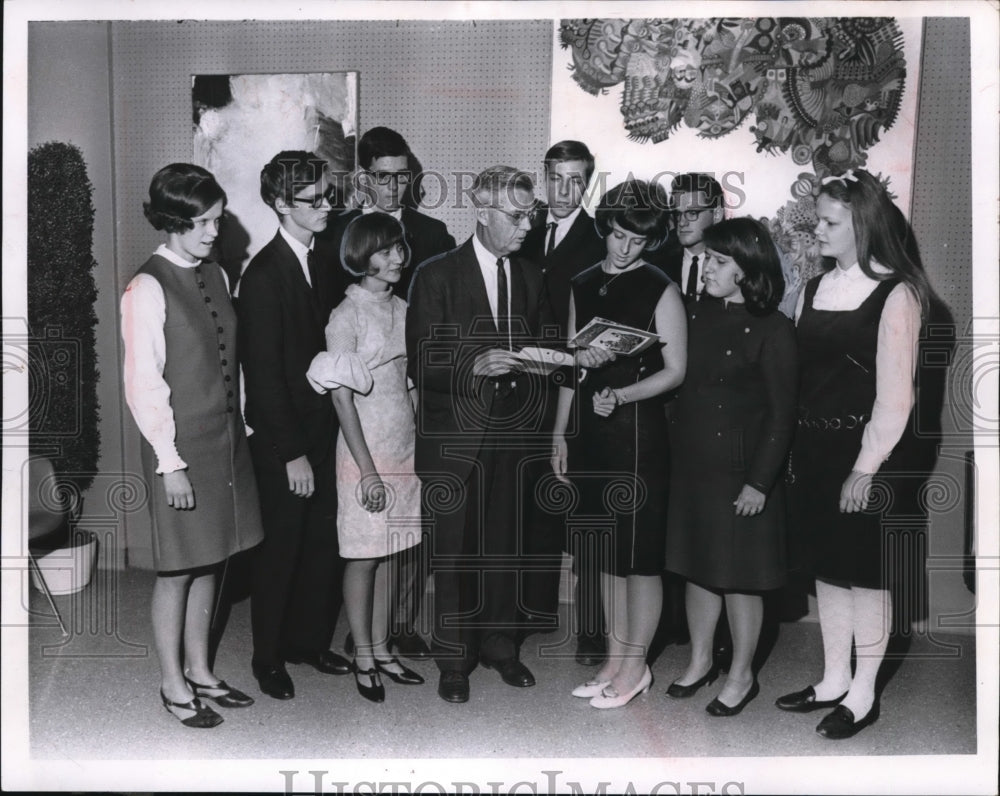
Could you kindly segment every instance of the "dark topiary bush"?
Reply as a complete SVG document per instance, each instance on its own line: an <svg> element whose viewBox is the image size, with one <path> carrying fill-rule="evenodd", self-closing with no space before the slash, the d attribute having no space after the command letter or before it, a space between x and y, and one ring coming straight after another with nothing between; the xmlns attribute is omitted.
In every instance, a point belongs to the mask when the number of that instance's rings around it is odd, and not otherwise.
<svg viewBox="0 0 1000 796"><path fill-rule="evenodd" d="M94 308L97 290L92 272L96 265L93 255L93 190L80 149L65 143L49 142L33 148L28 154L28 238L27 243L28 319L30 330L29 357L29 423L32 454L48 455L58 472L82 491L90 486L96 472L100 443L95 334L97 319Z"/></svg>

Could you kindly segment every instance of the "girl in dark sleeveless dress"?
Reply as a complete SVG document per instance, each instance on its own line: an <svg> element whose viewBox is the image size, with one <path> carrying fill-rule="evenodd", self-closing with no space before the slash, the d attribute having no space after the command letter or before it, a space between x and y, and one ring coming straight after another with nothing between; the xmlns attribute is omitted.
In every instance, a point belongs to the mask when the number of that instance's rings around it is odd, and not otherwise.
<svg viewBox="0 0 1000 796"><path fill-rule="evenodd" d="M577 435L567 434L575 390L561 387L554 436L554 471L563 478L568 470L582 497L575 514L588 516L601 530L591 539L602 574L602 599L609 637L607 658L593 679L574 690L574 696L589 697L596 708L620 707L651 685L652 677L644 661L660 615L669 459L662 395L682 382L686 365L686 322L679 290L659 269L641 260L642 251L666 237L667 199L645 183L633 180L613 188L603 197L595 215L598 230L606 240L608 253L603 261L574 277L569 315L569 337L596 317L657 333L661 342L634 356L623 356L587 372L575 393L574 424Z"/></svg>
<svg viewBox="0 0 1000 796"><path fill-rule="evenodd" d="M218 566L233 554L253 547L263 539L257 492L242 418L236 340L236 320L225 275L219 266L208 261L226 203L226 194L207 170L190 164L171 164L155 174L143 209L152 226L166 233L166 241L131 280L121 300L125 398L140 430L144 475L149 486L154 564L158 573L151 600L154 638L161 669L161 699L165 708L186 726L205 729L222 723L222 717L199 699L211 699L223 707L246 707L254 700L216 677L209 664L209 629L214 601Z"/></svg>
<svg viewBox="0 0 1000 796"><path fill-rule="evenodd" d="M825 180L817 202L816 236L823 256L829 258L832 270L806 284L796 313L801 369L799 424L792 454L792 515L808 550L814 576L824 649L824 677L814 686L780 697L775 704L781 709L800 713L826 707L835 708L817 726L818 733L831 739L849 738L878 719L879 711L874 684L886 647L892 622L886 515L892 498L893 482L911 464L892 455L908 431L914 396L914 374L921 321L929 303L930 289L920 262L909 254L894 222L900 214L879 181L861 169ZM851 674L851 641L856 649L856 670Z"/></svg>

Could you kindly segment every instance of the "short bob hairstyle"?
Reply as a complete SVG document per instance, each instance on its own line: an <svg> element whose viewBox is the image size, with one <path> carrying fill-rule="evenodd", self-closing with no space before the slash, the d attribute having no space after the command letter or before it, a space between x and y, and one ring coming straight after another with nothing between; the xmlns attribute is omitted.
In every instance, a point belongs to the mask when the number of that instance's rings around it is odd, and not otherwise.
<svg viewBox="0 0 1000 796"><path fill-rule="evenodd" d="M381 212L373 212L358 216L349 223L342 239L340 255L343 268L354 277L361 278L370 273L370 260L373 255L398 243L402 245L405 253L404 267L408 264L410 255L401 224L392 216Z"/></svg>
<svg viewBox="0 0 1000 796"><path fill-rule="evenodd" d="M601 237L606 238L611 232L613 223L630 232L647 238L646 251L653 250L659 247L667 237L669 216L669 204L667 196L658 185L635 179L630 179L608 190L601 199L595 213L595 226Z"/></svg>
<svg viewBox="0 0 1000 796"><path fill-rule="evenodd" d="M149 200L143 202L143 210L146 218L155 229L169 233L181 233L193 229L192 219L205 214L218 202L227 203L227 195L212 174L204 168L189 163L173 163L162 168L154 175L149 187Z"/></svg>
<svg viewBox="0 0 1000 796"><path fill-rule="evenodd" d="M260 174L260 196L267 205L274 209L276 201L280 199L287 204L293 203L295 194L315 184L322 178L327 167L327 161L312 152L297 150L287 150L279 153L263 168Z"/></svg>
<svg viewBox="0 0 1000 796"><path fill-rule="evenodd" d="M744 273L743 279L739 283L748 311L755 315L767 315L776 310L784 294L785 283L777 250L766 226L751 217L739 217L719 222L707 228L702 236L707 249L732 258Z"/></svg>

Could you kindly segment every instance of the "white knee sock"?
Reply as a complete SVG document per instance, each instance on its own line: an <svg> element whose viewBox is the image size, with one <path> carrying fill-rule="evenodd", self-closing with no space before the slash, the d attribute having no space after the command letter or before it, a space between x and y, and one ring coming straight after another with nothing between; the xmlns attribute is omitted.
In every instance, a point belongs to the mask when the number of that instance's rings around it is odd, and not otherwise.
<svg viewBox="0 0 1000 796"><path fill-rule="evenodd" d="M892 619L892 609L889 591L855 587L851 590L853 597L853 626L856 659L855 674L848 694L842 704L853 712L856 720L860 720L868 714L874 702L876 678L888 644Z"/></svg>
<svg viewBox="0 0 1000 796"><path fill-rule="evenodd" d="M817 580L816 585L817 601L824 651L824 670L823 679L814 687L817 701L833 700L849 689L851 682L850 660L853 628L852 623L853 605L852 590Z"/></svg>

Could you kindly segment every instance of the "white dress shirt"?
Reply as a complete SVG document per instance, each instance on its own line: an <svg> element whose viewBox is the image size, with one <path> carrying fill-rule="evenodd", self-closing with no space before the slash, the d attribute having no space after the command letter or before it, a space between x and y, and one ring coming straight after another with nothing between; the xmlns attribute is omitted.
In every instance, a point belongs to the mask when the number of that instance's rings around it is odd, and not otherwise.
<svg viewBox="0 0 1000 796"><path fill-rule="evenodd" d="M302 269L306 282L312 287L308 264L308 255L313 247L311 242L309 246L306 246L285 231L284 226L279 226L278 230L283 239L287 242L298 260Z"/></svg>
<svg viewBox="0 0 1000 796"><path fill-rule="evenodd" d="M915 398L914 379L921 322L921 309L917 297L907 285L900 283L890 293L885 302L878 327L876 357L876 396L869 421L864 430L859 454L853 467L856 472L874 474L890 454L904 432ZM848 270L836 267L822 277L814 297L813 305L817 310L848 311L857 309L880 283L864 274L856 262ZM796 322L801 317L805 294L804 290L800 293L795 314ZM889 274L889 269L872 260L872 271Z"/></svg>
<svg viewBox="0 0 1000 796"><path fill-rule="evenodd" d="M498 258L493 254L479 241L478 236L473 235L473 246L484 280L487 296L495 324L498 324L498 294L497 277L498 267L496 263ZM503 260L504 271L507 278L508 292L508 301L507 314L510 318L510 300L512 289L510 266L509 258L505 256ZM507 346L512 347L510 338Z"/></svg>

